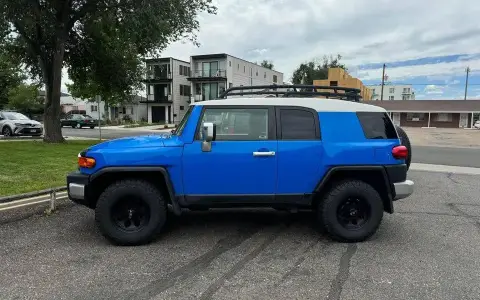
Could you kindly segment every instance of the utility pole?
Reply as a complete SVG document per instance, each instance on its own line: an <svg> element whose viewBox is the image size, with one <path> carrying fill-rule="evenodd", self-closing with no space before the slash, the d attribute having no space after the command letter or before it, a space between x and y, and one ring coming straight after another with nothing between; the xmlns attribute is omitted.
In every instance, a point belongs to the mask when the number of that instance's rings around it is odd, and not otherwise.
<svg viewBox="0 0 480 300"><path fill-rule="evenodd" d="M102 98L98 95L96 96L97 100L98 116L98 121L99 133L99 137L100 141L102 140L101 131L101 115L100 98Z"/></svg>
<svg viewBox="0 0 480 300"><path fill-rule="evenodd" d="M464 100L467 100L467 96L468 82L469 75L470 69L468 66L466 69L466 76L465 91Z"/></svg>
<svg viewBox="0 0 480 300"><path fill-rule="evenodd" d="M385 73L385 69L386 65L384 63L383 66L382 78L381 91L381 101L383 101L383 95L384 87Z"/></svg>

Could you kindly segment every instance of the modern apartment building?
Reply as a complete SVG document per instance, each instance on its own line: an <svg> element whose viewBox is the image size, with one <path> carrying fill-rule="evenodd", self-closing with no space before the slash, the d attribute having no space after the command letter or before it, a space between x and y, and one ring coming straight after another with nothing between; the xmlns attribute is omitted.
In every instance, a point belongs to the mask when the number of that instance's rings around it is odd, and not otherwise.
<svg viewBox="0 0 480 300"><path fill-rule="evenodd" d="M190 72L190 63L170 57L166 58L147 59L146 62L147 73L144 82L146 85L146 99L148 120L149 123L167 123L171 124L180 122L188 108L190 94L190 83L188 79Z"/></svg>
<svg viewBox="0 0 480 300"><path fill-rule="evenodd" d="M191 102L209 100L217 98L222 92L231 87L243 86L260 85L283 84L283 73L263 67L254 63L224 53L222 54L212 54L191 56L190 61L191 68L191 73L188 79L191 83Z"/></svg>
<svg viewBox="0 0 480 300"><path fill-rule="evenodd" d="M415 93L411 85L384 85L383 90L383 100L415 100ZM369 87L372 92L372 100L381 100L381 85L377 85L375 86L371 86Z"/></svg>
<svg viewBox="0 0 480 300"><path fill-rule="evenodd" d="M371 100L371 91L367 87L363 85L362 81L352 76L342 68L328 68L328 78L323 80L313 80L313 84L319 86L335 86L349 88L355 88L360 90L360 95L363 100Z"/></svg>

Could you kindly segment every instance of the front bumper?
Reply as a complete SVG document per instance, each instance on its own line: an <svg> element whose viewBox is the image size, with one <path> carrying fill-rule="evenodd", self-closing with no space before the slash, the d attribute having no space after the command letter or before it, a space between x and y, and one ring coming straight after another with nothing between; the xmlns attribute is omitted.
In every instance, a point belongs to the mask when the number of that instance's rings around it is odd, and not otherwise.
<svg viewBox="0 0 480 300"><path fill-rule="evenodd" d="M31 136L42 135L43 133L43 128L41 127L28 127L18 126L14 128L13 133L16 135L24 135Z"/></svg>
<svg viewBox="0 0 480 300"><path fill-rule="evenodd" d="M76 171L67 175L67 187L68 197L74 202L82 205L89 206L89 201L87 196L88 192L89 176Z"/></svg>
<svg viewBox="0 0 480 300"><path fill-rule="evenodd" d="M394 200L397 200L405 198L409 196L413 193L414 189L414 182L410 180L404 180L406 181L394 183L395 195Z"/></svg>

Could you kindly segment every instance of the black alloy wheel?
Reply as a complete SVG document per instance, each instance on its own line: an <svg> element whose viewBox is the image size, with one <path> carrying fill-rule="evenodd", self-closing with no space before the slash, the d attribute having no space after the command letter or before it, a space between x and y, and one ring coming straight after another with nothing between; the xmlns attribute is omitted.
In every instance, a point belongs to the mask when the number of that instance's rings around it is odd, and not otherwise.
<svg viewBox="0 0 480 300"><path fill-rule="evenodd" d="M342 227L349 230L357 230L363 227L369 220L371 213L371 209L367 201L361 198L357 197L353 197L351 198L346 198L339 206L337 210L337 218Z"/></svg>
<svg viewBox="0 0 480 300"><path fill-rule="evenodd" d="M150 219L150 211L148 205L140 198L132 195L130 196L125 196L112 206L111 211L112 220L117 227L122 230L128 232L133 232L138 231L145 227L148 223Z"/></svg>

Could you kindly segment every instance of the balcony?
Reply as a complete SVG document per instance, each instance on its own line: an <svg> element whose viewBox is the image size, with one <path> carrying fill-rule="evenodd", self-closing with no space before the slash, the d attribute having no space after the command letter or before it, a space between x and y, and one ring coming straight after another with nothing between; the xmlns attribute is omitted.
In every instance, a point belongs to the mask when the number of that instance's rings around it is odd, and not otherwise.
<svg viewBox="0 0 480 300"><path fill-rule="evenodd" d="M152 83L153 82L168 82L172 81L172 73L160 72L148 72L144 81Z"/></svg>
<svg viewBox="0 0 480 300"><path fill-rule="evenodd" d="M172 95L163 95L159 96L152 94L148 94L147 97L147 101L142 101L142 103L171 103L172 101Z"/></svg>
<svg viewBox="0 0 480 300"><path fill-rule="evenodd" d="M187 80L198 81L215 81L226 80L227 78L226 70L221 70L217 69L217 70L210 69L208 70L191 70L191 73Z"/></svg>

